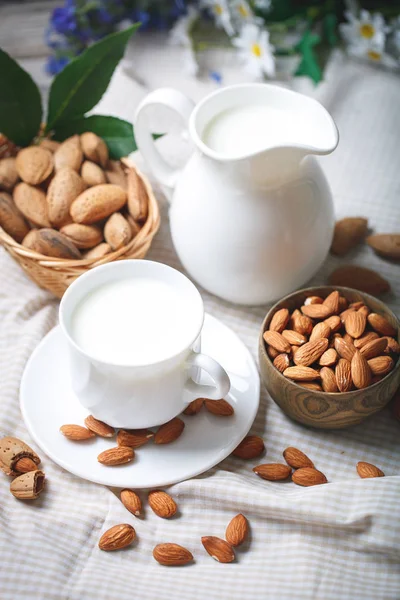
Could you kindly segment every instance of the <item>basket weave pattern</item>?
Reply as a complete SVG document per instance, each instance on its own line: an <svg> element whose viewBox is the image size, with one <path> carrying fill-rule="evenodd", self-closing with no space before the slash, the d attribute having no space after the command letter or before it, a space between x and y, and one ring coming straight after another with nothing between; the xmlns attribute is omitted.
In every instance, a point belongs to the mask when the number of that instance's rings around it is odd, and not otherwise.
<svg viewBox="0 0 400 600"><path fill-rule="evenodd" d="M146 177L138 171L132 162L127 159L120 160L127 169L135 169L144 184L148 198L148 216L139 232L127 245L100 258L69 260L45 256L23 246L17 242L0 227L0 242L8 252L21 266L30 278L41 287L50 291L56 296L60 298L71 283L78 277L89 269L115 260L144 258L150 247L153 238L159 228L160 222L160 215L158 205L150 184ZM0 140L0 158L12 155L16 152L12 148L5 149Z"/></svg>

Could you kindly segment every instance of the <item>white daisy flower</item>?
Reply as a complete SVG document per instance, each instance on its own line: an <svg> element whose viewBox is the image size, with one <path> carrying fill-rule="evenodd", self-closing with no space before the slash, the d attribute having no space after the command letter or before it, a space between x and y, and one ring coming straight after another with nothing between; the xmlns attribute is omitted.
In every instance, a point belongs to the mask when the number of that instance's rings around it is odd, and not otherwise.
<svg viewBox="0 0 400 600"><path fill-rule="evenodd" d="M255 0L254 4L256 8L265 12L269 11L272 7L272 0Z"/></svg>
<svg viewBox="0 0 400 600"><path fill-rule="evenodd" d="M347 49L348 54L353 57L364 60L376 65L381 65L388 68L395 69L400 67L399 61L398 61L382 49L377 45L366 46L365 44L352 44Z"/></svg>
<svg viewBox="0 0 400 600"><path fill-rule="evenodd" d="M249 73L256 78L261 78L264 74L272 78L275 73L275 63L273 53L273 47L269 42L269 31L260 29L256 24L245 24L242 29L239 36L233 39L232 42L238 49L239 55L243 61Z"/></svg>
<svg viewBox="0 0 400 600"><path fill-rule="evenodd" d="M210 10L214 17L217 27L224 29L228 36L234 36L235 32L232 22L227 0L201 0L201 6Z"/></svg>
<svg viewBox="0 0 400 600"><path fill-rule="evenodd" d="M386 33L388 32L388 28L383 17L380 13L376 13L372 14L365 10L361 10L358 18L352 13L348 11L344 12L349 23L343 23L339 26L341 34L344 39L348 44L353 45L361 42L367 45L373 44L383 47L385 40Z"/></svg>

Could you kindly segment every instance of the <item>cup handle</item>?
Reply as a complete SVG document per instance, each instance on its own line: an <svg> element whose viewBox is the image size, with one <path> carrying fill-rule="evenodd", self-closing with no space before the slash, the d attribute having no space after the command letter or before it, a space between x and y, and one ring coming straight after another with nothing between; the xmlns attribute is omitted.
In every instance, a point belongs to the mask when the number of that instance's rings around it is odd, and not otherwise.
<svg viewBox="0 0 400 600"><path fill-rule="evenodd" d="M187 360L188 365L203 369L210 375L214 382L214 385L204 385L196 383L191 377L185 384L185 390L188 391L191 396L189 402L199 397L217 400L224 398L228 393L230 389L230 380L228 375L221 365L211 357L201 353L193 353Z"/></svg>
<svg viewBox="0 0 400 600"><path fill-rule="evenodd" d="M161 88L152 92L146 96L137 109L135 117L135 137L138 147L150 169L154 175L162 185L166 186L172 193L181 169L174 169L161 155L155 145L148 123L146 112L147 107L161 105L165 106L173 110L179 115L186 126L194 107L194 103L182 93L171 88Z"/></svg>

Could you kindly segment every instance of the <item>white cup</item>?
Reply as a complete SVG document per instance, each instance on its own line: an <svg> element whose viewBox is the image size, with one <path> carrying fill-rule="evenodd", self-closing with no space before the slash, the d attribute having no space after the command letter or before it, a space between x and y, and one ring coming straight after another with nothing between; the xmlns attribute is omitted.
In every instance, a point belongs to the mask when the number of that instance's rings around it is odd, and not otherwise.
<svg viewBox="0 0 400 600"><path fill-rule="evenodd" d="M199 397L214 399L223 398L229 392L230 382L227 373L213 358L200 353L201 335L204 319L204 306L199 292L189 279L176 270L161 263L143 260L124 260L110 263L90 270L75 280L65 293L60 304L59 317L61 328L68 343L70 358L70 371L73 390L82 405L95 417L114 427L133 428L145 428L159 425L168 421L183 411L190 402ZM73 313L78 304L92 291L112 282L144 276L172 285L193 309L193 334L189 343L172 355L161 361L142 365L128 364L115 364L97 359L81 349L71 335ZM212 377L215 385L203 385L198 383L201 368Z"/></svg>

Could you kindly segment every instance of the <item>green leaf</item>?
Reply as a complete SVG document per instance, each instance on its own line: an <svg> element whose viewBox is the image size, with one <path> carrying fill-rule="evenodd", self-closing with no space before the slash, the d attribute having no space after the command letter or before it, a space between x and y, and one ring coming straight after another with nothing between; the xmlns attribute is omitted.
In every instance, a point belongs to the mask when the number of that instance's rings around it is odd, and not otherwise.
<svg viewBox="0 0 400 600"><path fill-rule="evenodd" d="M132 124L128 122L115 117L99 115L94 115L87 117L80 117L64 123L60 123L55 130L54 135L54 139L61 141L75 134L79 134L88 131L92 131L102 138L107 144L111 158L118 159L129 154L137 149ZM153 134L155 139L160 137L164 134Z"/></svg>
<svg viewBox="0 0 400 600"><path fill-rule="evenodd" d="M296 49L302 54L302 60L295 74L296 76L303 75L309 76L317 84L322 78L322 73L314 52L314 47L321 41L319 36L308 31L306 31L301 41L297 44Z"/></svg>
<svg viewBox="0 0 400 600"><path fill-rule="evenodd" d="M7 53L0 49L0 132L16 144L22 146L27 146L37 134L39 132L42 116L42 110L40 93L38 88L29 74L20 67Z"/></svg>
<svg viewBox="0 0 400 600"><path fill-rule="evenodd" d="M91 46L64 68L54 79L50 90L47 123L47 131L54 129L56 124L81 116L93 108L100 100L107 88L113 73L118 63L123 56L128 40L137 28L138 23L122 31L111 34Z"/></svg>

